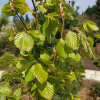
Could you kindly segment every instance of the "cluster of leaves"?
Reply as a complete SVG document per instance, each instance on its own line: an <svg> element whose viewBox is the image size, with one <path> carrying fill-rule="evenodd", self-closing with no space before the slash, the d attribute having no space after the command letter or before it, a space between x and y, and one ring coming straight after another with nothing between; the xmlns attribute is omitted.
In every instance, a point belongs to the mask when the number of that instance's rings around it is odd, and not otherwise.
<svg viewBox="0 0 100 100"><path fill-rule="evenodd" d="M75 100L80 100L70 92L66 91L67 89L71 90L75 89L73 85L76 80L77 82L77 75L81 77L82 78L84 77L83 73L85 73L85 69L82 65L78 65L77 62L80 61L81 56L91 58L95 58L95 56L93 52L93 46L94 42L91 36L89 35L93 35L93 31L97 31L98 29L97 25L93 22L89 20L86 20L80 28L75 27L75 28L69 30L65 30L64 27L64 23L65 19L67 19L71 20L73 16L72 15L72 9L70 5L66 4L65 0L45 0L43 3L42 0L35 0L36 2L39 1L37 6L35 6L35 2L32 0L32 2L34 6L34 11L31 11L25 1L26 0L9 0L9 1L2 9L2 13L4 13L8 16L14 16L19 13L21 14L25 14L27 12L32 12L35 18L34 22L33 24L26 27L22 20L22 22L25 27L25 30L21 32L16 33L15 30L11 31L11 28L6 35L10 37L11 36L13 36L12 41L13 39L16 46L16 47L20 49L20 54L14 61L10 66L14 66L18 69L13 73L15 74L10 74L14 79L17 75L21 74L19 78L19 84L17 85L17 89L16 89L13 94L10 87L9 89L9 82L11 79L11 77L7 76L7 80L0 84L4 84L5 85L0 85L0 94L1 98L5 98L3 100L6 98L10 99L20 100L23 94L24 94L23 89L25 84L26 85L28 86L26 93L32 95L32 97L38 97L39 100L45 100L43 99L51 100L54 95L58 96L58 94L57 93L61 91L62 96L60 97L64 100L66 99ZM38 22L37 13L37 7L39 11L43 12L43 16L45 19L44 21L40 23ZM66 59L72 59L75 61L71 62L70 61L71 67L67 73L62 66L65 66L67 69ZM58 30L62 33L60 39L56 39L55 36ZM52 44L50 47L48 43ZM91 33L92 34L88 34L86 33ZM60 65L61 67L58 66Z"/></svg>
<svg viewBox="0 0 100 100"><path fill-rule="evenodd" d="M8 67L10 63L12 63L14 58L16 57L12 54L7 53L1 57L0 60L0 68Z"/></svg>

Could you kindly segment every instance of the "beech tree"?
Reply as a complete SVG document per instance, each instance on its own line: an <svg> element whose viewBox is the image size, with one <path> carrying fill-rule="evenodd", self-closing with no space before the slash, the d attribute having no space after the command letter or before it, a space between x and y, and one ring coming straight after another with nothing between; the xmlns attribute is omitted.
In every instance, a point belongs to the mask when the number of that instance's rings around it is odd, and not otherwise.
<svg viewBox="0 0 100 100"><path fill-rule="evenodd" d="M95 37L100 37L100 35L96 33L94 35L93 31L98 31L99 29L95 23L89 20L84 20L81 26L82 27L75 27L69 30L64 29L64 25L65 19L72 19L72 9L69 1L69 4L66 3L65 0L44 0L44 2L41 0L32 0L32 2L34 9L32 12L25 1L26 0L9 0L7 4L5 4L1 11L8 16L13 16L21 14L23 15L27 12L31 12L34 16L34 22L26 26L22 19L19 17L24 26L24 30L20 32L16 32L16 30L14 29L8 29L7 32L6 36L10 36L13 35L14 45L15 43L16 47L20 49L20 53L18 57L14 58L12 63L8 66L10 67L12 66L17 68L17 70L11 71L13 70L7 71L6 71L1 75L6 78L5 81L2 82L0 86L0 95L2 100L8 99L9 100L21 100L23 94L26 94L31 96L32 97L36 97L40 100L45 100L43 99L49 100L53 99L54 96L58 96L61 95L61 99L64 100L68 99L71 100L79 100L79 98L75 95L71 94L68 90L72 90L74 89L73 82L77 81L77 75L82 78L84 77L83 73L85 73L85 69L83 65L78 66L77 62L80 61L81 56L84 57L91 58L95 58L95 55L93 51L93 46L94 42L92 37L90 36L92 35ZM70 62L71 65L68 72L63 70L62 66L68 67L66 64L66 59L73 59L73 62ZM12 80L15 79L18 81L17 87L13 87L16 91L12 92L12 86L11 88L9 83L14 81ZM43 14L44 21L39 22L38 18L37 13L38 10L44 13ZM55 36L58 30L61 34L60 39L56 39ZM28 88L26 92L25 93L24 88L25 84ZM35 2L39 3L36 7Z"/></svg>

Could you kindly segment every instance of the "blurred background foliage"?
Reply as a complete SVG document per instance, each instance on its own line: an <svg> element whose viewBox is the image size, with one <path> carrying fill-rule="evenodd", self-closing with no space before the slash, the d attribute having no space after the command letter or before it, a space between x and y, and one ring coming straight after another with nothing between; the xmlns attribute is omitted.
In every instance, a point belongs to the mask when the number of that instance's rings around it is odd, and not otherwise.
<svg viewBox="0 0 100 100"><path fill-rule="evenodd" d="M9 19L5 14L1 13L0 18L0 32L1 30L2 25L6 26L8 22L9 24L10 20Z"/></svg>

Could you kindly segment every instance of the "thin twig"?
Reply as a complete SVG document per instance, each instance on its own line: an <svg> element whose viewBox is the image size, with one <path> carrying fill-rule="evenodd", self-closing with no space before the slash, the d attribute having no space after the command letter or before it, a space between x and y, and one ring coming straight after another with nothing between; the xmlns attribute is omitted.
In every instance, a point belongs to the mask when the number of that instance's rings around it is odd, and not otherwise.
<svg viewBox="0 0 100 100"><path fill-rule="evenodd" d="M70 3L70 0L69 2L66 14L65 15L64 20L65 20L67 15Z"/></svg>
<svg viewBox="0 0 100 100"><path fill-rule="evenodd" d="M68 11L70 3L70 0L68 6L64 19L63 17L62 20L63 25L62 26L61 37L62 39L62 35L64 30L64 24Z"/></svg>
<svg viewBox="0 0 100 100"><path fill-rule="evenodd" d="M39 30L38 20L37 13L35 15L37 27L37 30ZM35 10L35 12L37 12L34 0L32 0L33 5Z"/></svg>
<svg viewBox="0 0 100 100"><path fill-rule="evenodd" d="M62 17L62 24L63 22L62 26L61 37L62 39L62 36L64 28L64 19Z"/></svg>
<svg viewBox="0 0 100 100"><path fill-rule="evenodd" d="M15 12L20 19L27 31L27 28L25 24L17 12Z"/></svg>

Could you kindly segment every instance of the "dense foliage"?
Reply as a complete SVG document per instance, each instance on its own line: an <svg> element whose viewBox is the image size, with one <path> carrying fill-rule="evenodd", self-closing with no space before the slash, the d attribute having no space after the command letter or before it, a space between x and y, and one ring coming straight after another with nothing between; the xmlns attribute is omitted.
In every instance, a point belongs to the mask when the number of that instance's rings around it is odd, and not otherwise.
<svg viewBox="0 0 100 100"><path fill-rule="evenodd" d="M8 67L10 64L11 63L13 63L13 59L16 57L12 54L7 53L1 57L0 60L0 68Z"/></svg>
<svg viewBox="0 0 100 100"><path fill-rule="evenodd" d="M85 20L82 24L81 27L75 27L69 30L64 29L65 19L71 20L73 18L72 13L73 8L69 5L71 4L66 4L65 0L44 0L44 2L41 1L43 0L32 0L33 6L34 6L34 10L32 11L29 9L27 3L23 0L9 0L9 1L2 9L2 13L4 13L8 16L13 16L17 15L20 19L24 27L24 30L20 32L16 32L16 30L14 29L8 29L7 32L6 36L11 37L10 40L14 40L14 45L15 43L16 47L20 49L20 53L18 57L13 60L15 61L9 65L18 68L12 73L11 71L5 72L2 74L6 76L6 81L2 82L0 86L0 95L2 100L5 100L6 98L10 100L21 100L23 94L28 94L32 96L33 97L38 97L39 100L43 100L45 99L50 100L54 98L56 95L56 98L59 97L63 100L68 100L66 99L75 100L79 100L79 99L76 94L73 93L74 89L76 89L75 84L78 86L80 85L79 82L80 82L79 77L81 80L84 76L83 73L85 73L85 69L83 65L79 63L81 56L84 57L91 58L95 58L95 55L93 51L93 46L94 42L92 37L90 36L98 37L99 34L95 33L94 35L93 31L98 31L99 29L95 23L89 20ZM22 19L19 15L19 13L23 15L27 12L31 12L34 16L34 22L26 26ZM12 79L18 79L19 82L15 88L15 90L12 94L12 89L9 85ZM44 20L38 20L39 14L37 14L38 9L42 14L42 18L44 18ZM56 39L55 36L58 31L60 32L60 38ZM28 88L26 92L24 92L24 85L27 85ZM38 2L37 6L36 7L35 2ZM69 61L69 64L67 64L67 61Z"/></svg>

